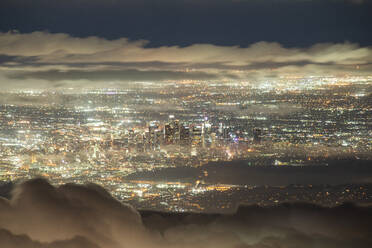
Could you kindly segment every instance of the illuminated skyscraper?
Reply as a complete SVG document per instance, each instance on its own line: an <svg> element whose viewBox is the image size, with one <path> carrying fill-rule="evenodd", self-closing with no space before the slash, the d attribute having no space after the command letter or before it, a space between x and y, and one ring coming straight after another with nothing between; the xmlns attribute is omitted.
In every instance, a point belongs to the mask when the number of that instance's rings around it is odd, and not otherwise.
<svg viewBox="0 0 372 248"><path fill-rule="evenodd" d="M197 144L201 142L203 132L203 128L202 125L194 125L192 128L192 140L193 144Z"/></svg>
<svg viewBox="0 0 372 248"><path fill-rule="evenodd" d="M148 132L149 138L149 142L153 144L158 142L159 141L158 137L159 139L159 127L157 123L155 122L151 122L149 125L149 134Z"/></svg>
<svg viewBox="0 0 372 248"><path fill-rule="evenodd" d="M171 143L173 138L173 130L172 126L168 123L164 126L164 138L166 143Z"/></svg>
<svg viewBox="0 0 372 248"><path fill-rule="evenodd" d="M173 131L172 133L173 137L172 136L173 140L179 140L180 136L180 125L179 120L174 120L170 123L171 125L171 127Z"/></svg>
<svg viewBox="0 0 372 248"><path fill-rule="evenodd" d="M226 139L230 139L230 128L226 126L224 126L222 130L222 135L223 139L228 140Z"/></svg>
<svg viewBox="0 0 372 248"><path fill-rule="evenodd" d="M181 141L185 141L189 140L190 136L190 130L188 125L184 123L181 125L180 126L180 139Z"/></svg>
<svg viewBox="0 0 372 248"><path fill-rule="evenodd" d="M258 128L254 128L253 131L253 139L254 143L259 144L261 143L262 130Z"/></svg>

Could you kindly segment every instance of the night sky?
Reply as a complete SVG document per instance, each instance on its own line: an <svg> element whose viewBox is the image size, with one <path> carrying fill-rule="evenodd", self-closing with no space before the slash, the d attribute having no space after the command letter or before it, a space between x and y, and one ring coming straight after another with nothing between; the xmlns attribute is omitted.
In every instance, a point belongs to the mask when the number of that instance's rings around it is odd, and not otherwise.
<svg viewBox="0 0 372 248"><path fill-rule="evenodd" d="M134 40L142 39L149 40L148 47L169 46L177 45L184 46L200 43L228 46L238 45L244 47L260 41L277 42L286 47L304 47L326 42L341 43L347 41L365 46L372 45L372 6L371 1L356 0L352 1L340 0L191 0L69 0L62 1L57 0L2 0L0 4L0 31L5 32L12 30L17 30L23 33L38 31L47 31L53 33L66 33L76 37L98 36L109 39L116 39L124 37Z"/></svg>

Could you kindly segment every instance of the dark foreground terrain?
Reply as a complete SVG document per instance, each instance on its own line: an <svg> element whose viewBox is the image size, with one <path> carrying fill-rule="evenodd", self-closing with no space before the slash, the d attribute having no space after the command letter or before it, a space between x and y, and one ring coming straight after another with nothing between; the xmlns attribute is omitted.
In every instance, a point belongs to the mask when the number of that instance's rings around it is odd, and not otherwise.
<svg viewBox="0 0 372 248"><path fill-rule="evenodd" d="M223 247L246 248L303 247L316 248L351 247L366 248L372 247L372 208L369 204L361 205L346 203L337 207L330 208L307 203L289 203L268 207L260 207L256 205L239 207L235 213L226 215L218 214L199 214L185 213L181 214L147 211L139 212L129 205L121 204L102 188L96 185L80 185L68 184L57 187L51 185L43 179L34 179L12 187L12 193L8 194L6 189L9 185L2 186L2 191L8 198L0 198L0 233L1 247L10 248L89 248L154 247Z"/></svg>

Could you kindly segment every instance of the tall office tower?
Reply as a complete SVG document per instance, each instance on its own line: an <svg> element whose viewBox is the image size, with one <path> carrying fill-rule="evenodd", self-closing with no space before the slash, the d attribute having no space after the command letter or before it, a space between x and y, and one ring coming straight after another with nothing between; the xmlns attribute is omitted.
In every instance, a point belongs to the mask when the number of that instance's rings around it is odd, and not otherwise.
<svg viewBox="0 0 372 248"><path fill-rule="evenodd" d="M149 127L149 135L148 133L149 137L149 142L151 143L155 143L157 137L156 136L156 132L158 129L159 128L157 123L155 122L150 122Z"/></svg>
<svg viewBox="0 0 372 248"><path fill-rule="evenodd" d="M210 121L206 120L205 121L203 124L203 144L207 144L207 145L212 143L211 132L212 134L212 125L208 122Z"/></svg>
<svg viewBox="0 0 372 248"><path fill-rule="evenodd" d="M162 138L163 138L162 134L162 130L160 129L156 129L154 135L154 144L160 145L162 142Z"/></svg>
<svg viewBox="0 0 372 248"><path fill-rule="evenodd" d="M164 138L166 143L171 143L173 138L173 129L170 123L167 123L164 127Z"/></svg>
<svg viewBox="0 0 372 248"><path fill-rule="evenodd" d="M179 140L180 138L180 125L179 120L174 120L170 123L173 131L173 135L172 133L173 137L172 136L173 140Z"/></svg>
<svg viewBox="0 0 372 248"><path fill-rule="evenodd" d="M192 128L192 140L193 144L199 144L202 140L203 129L202 125L194 125Z"/></svg>
<svg viewBox="0 0 372 248"><path fill-rule="evenodd" d="M223 133L223 123L219 123L219 126L218 131L219 135L222 135Z"/></svg>
<svg viewBox="0 0 372 248"><path fill-rule="evenodd" d="M212 126L210 122L209 122L207 117L206 116L203 124L203 128L204 126L203 130L205 134L210 134L211 132Z"/></svg>
<svg viewBox="0 0 372 248"><path fill-rule="evenodd" d="M261 143L262 130L258 128L254 128L253 131L253 139L254 143L259 144Z"/></svg>
<svg viewBox="0 0 372 248"><path fill-rule="evenodd" d="M222 130L222 135L223 139L228 140L226 139L230 139L230 128L226 126L224 126Z"/></svg>
<svg viewBox="0 0 372 248"><path fill-rule="evenodd" d="M188 141L190 137L190 130L188 125L184 123L180 125L180 140L183 141Z"/></svg>

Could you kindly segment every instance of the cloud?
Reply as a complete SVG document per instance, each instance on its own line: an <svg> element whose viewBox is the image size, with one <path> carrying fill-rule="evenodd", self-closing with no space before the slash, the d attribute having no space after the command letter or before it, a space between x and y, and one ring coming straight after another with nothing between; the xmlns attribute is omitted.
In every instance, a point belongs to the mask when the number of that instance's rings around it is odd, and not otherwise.
<svg viewBox="0 0 372 248"><path fill-rule="evenodd" d="M19 185L13 191L11 200L9 201L3 199L0 203L0 227L9 231L15 234L26 234L33 240L44 243L74 239L77 236L83 237L99 246L105 245L107 247L120 247L118 242L133 242L135 239L139 245L143 242L139 238L147 237L145 231L142 226L140 217L137 211L130 206L121 204L115 200L103 189L95 185L80 186L67 184L57 188L53 187L47 182L41 179L35 179Z"/></svg>
<svg viewBox="0 0 372 248"><path fill-rule="evenodd" d="M98 248L100 247L88 241L82 237L76 237L70 240L59 241L55 241L51 243L43 243L36 241L31 240L27 235L16 235L4 229L0 229L0 239L2 247L9 248L66 248Z"/></svg>
<svg viewBox="0 0 372 248"><path fill-rule="evenodd" d="M42 179L34 179L17 185L9 201L0 197L0 240L6 248L20 247L25 248L94 248L151 247L179 248L198 247L228 248L244 247L248 248L301 247L346 247L370 247L372 240L369 232L372 228L371 207L364 207L348 204L333 208L326 208L308 204L284 204L279 206L264 208L253 206L240 207L236 213L231 215L178 214L166 213L142 212L142 216L130 206L121 204L110 196L104 189L96 185L78 185L70 184L54 187Z"/></svg>
<svg viewBox="0 0 372 248"><path fill-rule="evenodd" d="M268 208L262 208L254 206L241 207L236 214L224 216L190 215L176 218L165 215L158 215L154 214L144 218L145 225L163 232L165 237L176 247L299 247L368 247L371 241L368 235L368 220L360 221L371 210L367 208L361 208L350 205L346 205L336 208L330 209L308 204L285 204L280 206ZM354 212L355 219L352 218ZM179 244L187 244L183 246Z"/></svg>
<svg viewBox="0 0 372 248"><path fill-rule="evenodd" d="M0 94L0 104L17 105L31 105L38 106L54 104L64 104L63 99L61 96L54 96L56 97L48 96L50 97L42 96L44 97L36 96L26 96L28 95L22 96L10 94Z"/></svg>
<svg viewBox="0 0 372 248"><path fill-rule="evenodd" d="M40 79L52 81L72 80L72 81L85 79L91 81L155 81L178 80L206 80L217 79L218 76L210 73L200 72L193 72L189 73L176 71L154 71L146 70L148 71L130 70L101 70L91 71L73 70L67 71L51 70L46 71L24 72L9 76L9 78L14 79Z"/></svg>
<svg viewBox="0 0 372 248"><path fill-rule="evenodd" d="M36 32L23 34L15 32L10 32L6 33L0 33L0 54L8 56L37 56L40 62L105 62L149 62L156 61L172 63L177 62L195 63L220 62L232 65L245 65L254 62L280 62L301 61L305 60L320 63L332 62L336 64L344 64L363 63L370 62L371 58L371 49L359 47L357 44L346 43L342 44L318 44L311 47L303 49L295 48L284 48L280 44L273 42L258 42L246 48L235 46L219 46L207 44L195 44L190 46L184 47L173 46L153 48L145 48L149 41L140 40L138 41L131 41L127 38L123 38L115 40L107 40L103 38L95 37L78 38L70 36L66 34L53 34L45 32Z"/></svg>
<svg viewBox="0 0 372 248"><path fill-rule="evenodd" d="M302 107L295 104L281 103L279 104L257 104L232 106L230 105L218 105L213 108L212 109L223 112L232 113L236 116L248 115L255 114L270 114L287 115L293 113L298 112L302 110Z"/></svg>
<svg viewBox="0 0 372 248"><path fill-rule="evenodd" d="M60 33L56 34L45 32L22 33L14 32L0 33L0 85L9 85L9 81L16 85L26 80L35 87L39 83L43 88L46 84L53 88L56 81L64 81L63 84L72 85L75 81L94 82L101 82L114 81L118 83L132 81L201 80L207 81L214 80L258 80L264 78L269 78L273 75L297 75L306 76L311 75L320 76L350 73L357 75L368 75L372 67L372 48L364 47L348 42L339 44L323 43L306 48L286 48L276 42L258 42L247 47L231 46L218 46L210 44L196 44L184 47L175 46L147 47L148 41L142 40L134 41L124 38L113 40L96 37L79 38Z"/></svg>

